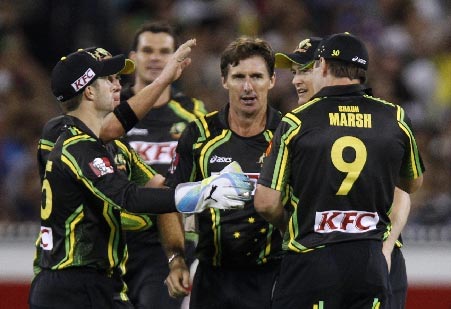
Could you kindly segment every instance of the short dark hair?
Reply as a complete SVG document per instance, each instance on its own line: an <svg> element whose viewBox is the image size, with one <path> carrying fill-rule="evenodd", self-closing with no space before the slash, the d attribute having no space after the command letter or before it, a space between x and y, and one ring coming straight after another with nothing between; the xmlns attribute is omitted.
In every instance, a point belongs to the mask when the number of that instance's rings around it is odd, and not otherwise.
<svg viewBox="0 0 451 309"><path fill-rule="evenodd" d="M249 58L253 56L261 56L264 60L266 64L270 78L274 75L275 55L273 50L269 44L265 40L258 38L254 38L243 36L229 44L223 52L221 56L221 61L220 65L222 77L226 77L228 73L228 65L236 66L242 60Z"/></svg>
<svg viewBox="0 0 451 309"><path fill-rule="evenodd" d="M60 104L61 108L63 112L63 113L67 113L76 110L79 106L82 100L83 92L83 90L81 93L74 97L67 100L68 101L60 102ZM96 82L97 81L93 82L96 83Z"/></svg>
<svg viewBox="0 0 451 309"><path fill-rule="evenodd" d="M142 25L135 33L132 44L131 49L131 50L136 51L138 44L140 35L145 32L160 33L166 33L173 37L174 41L174 51L178 46L178 39L176 33L174 29L171 25L166 22L160 21L156 22L147 22Z"/></svg>
<svg viewBox="0 0 451 309"><path fill-rule="evenodd" d="M336 77L346 77L350 79L359 79L360 83L363 84L366 82L367 78L366 70L359 66L346 62L338 60L324 59L328 65L328 68L331 74ZM315 60L315 66L319 66L319 60Z"/></svg>

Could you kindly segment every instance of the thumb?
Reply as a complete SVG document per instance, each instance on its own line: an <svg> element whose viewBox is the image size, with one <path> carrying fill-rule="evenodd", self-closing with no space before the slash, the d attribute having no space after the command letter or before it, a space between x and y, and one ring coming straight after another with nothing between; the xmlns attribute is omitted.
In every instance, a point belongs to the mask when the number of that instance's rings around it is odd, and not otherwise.
<svg viewBox="0 0 451 309"><path fill-rule="evenodd" d="M188 58L184 59L180 66L182 70L191 64L191 58Z"/></svg>
<svg viewBox="0 0 451 309"><path fill-rule="evenodd" d="M184 288L189 289L190 285L190 276L189 271L188 273L187 271L183 273L182 284Z"/></svg>

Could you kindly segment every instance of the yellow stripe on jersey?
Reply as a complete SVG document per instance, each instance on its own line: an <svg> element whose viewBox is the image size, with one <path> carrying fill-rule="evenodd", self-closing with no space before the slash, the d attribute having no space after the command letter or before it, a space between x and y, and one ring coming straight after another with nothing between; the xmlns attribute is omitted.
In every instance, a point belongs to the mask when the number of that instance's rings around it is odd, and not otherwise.
<svg viewBox="0 0 451 309"><path fill-rule="evenodd" d="M415 139L412 132L409 127L404 121L404 110L399 106L397 106L398 110L397 112L398 124L401 129L402 129L409 139L410 143L410 154L411 166L413 174L413 179L415 179L419 177L422 173L419 169L419 166L421 170L421 166L419 160L419 155L418 150Z"/></svg>
<svg viewBox="0 0 451 309"><path fill-rule="evenodd" d="M122 210L120 214L121 220L121 225L123 230L130 231L137 231L144 230L150 228L153 224L152 220L146 215L142 214L137 215L139 214L130 213L124 210Z"/></svg>
<svg viewBox="0 0 451 309"><path fill-rule="evenodd" d="M270 255L271 251L271 247L272 235L274 231L274 229L273 225L269 224L268 226L268 230L266 233L266 244L264 248L265 249L261 251L259 255L259 259L261 262L262 263L267 263L267 259L266 257Z"/></svg>
<svg viewBox="0 0 451 309"><path fill-rule="evenodd" d="M110 269L114 267L119 263L119 259L117 255L118 247L120 239L119 238L118 227L119 225L117 221L112 212L112 208L107 204L109 203L104 202L103 209L103 216L107 223L110 228L110 232L108 244L108 257L110 265Z"/></svg>
<svg viewBox="0 0 451 309"><path fill-rule="evenodd" d="M48 151L50 152L53 148L54 147L54 143L51 142L46 140L40 140L38 145L38 149Z"/></svg>
<svg viewBox="0 0 451 309"><path fill-rule="evenodd" d="M208 114L203 117L196 119L195 123L197 126L199 130L200 135L198 138L197 142L202 142L209 138L211 134L207 123L206 121L207 119L208 118L218 113L218 111L215 111Z"/></svg>
<svg viewBox="0 0 451 309"><path fill-rule="evenodd" d="M198 99L192 98L192 102L194 103L194 107L193 111L196 116L199 117L203 116L203 115L207 114L207 112L204 105L203 101L202 101Z"/></svg>
<svg viewBox="0 0 451 309"><path fill-rule="evenodd" d="M52 269L62 269L66 267L71 266L74 260L75 240L75 230L77 225L84 217L83 209L83 205L80 205L69 218L65 221L65 249L66 255L59 263L52 267Z"/></svg>
<svg viewBox="0 0 451 309"><path fill-rule="evenodd" d="M110 230L108 242L108 250L107 248L110 268L112 268L114 265L113 247L115 235L115 228L114 224L113 224L108 212L109 207L107 203L105 201L103 207L103 211L102 213L107 223L110 228Z"/></svg>
<svg viewBox="0 0 451 309"><path fill-rule="evenodd" d="M220 219L220 213L218 209L210 208L211 219L212 221L213 241L215 250L214 253L212 262L213 266L219 266L222 252L221 247L222 249L220 238L221 240Z"/></svg>
<svg viewBox="0 0 451 309"><path fill-rule="evenodd" d="M96 189L96 188L90 180L83 175L82 171L78 165L76 160L72 156L72 155L65 150L63 148L63 154L61 157L62 162L65 163L74 174L77 178L77 179L82 181L87 189L89 190L96 196L103 200L107 201L111 206L116 208L121 209L120 205L117 205L114 201L110 199L100 191Z"/></svg>
<svg viewBox="0 0 451 309"><path fill-rule="evenodd" d="M168 106L176 115L185 120L189 122L190 122L196 119L197 117L196 115L190 112L184 108L182 106L180 103L174 100L171 100L168 104Z"/></svg>
<svg viewBox="0 0 451 309"><path fill-rule="evenodd" d="M129 162L131 162L131 165L134 165L139 168L140 172L144 173L148 178L149 180L153 178L157 173L154 169L145 163L141 156L137 155L137 153L133 151L130 151L130 150L122 141L118 140L114 140L115 145L119 148L126 154L129 159ZM137 181L133 179L133 175L129 175L129 179L130 178L136 182ZM145 184L141 184L139 185L143 185Z"/></svg>
<svg viewBox="0 0 451 309"><path fill-rule="evenodd" d="M221 145L229 141L232 135L232 131L230 130L224 129L221 134L210 140L205 144L204 145L201 151L199 159L200 167L202 176L205 178L210 176L208 171L209 159L211 152Z"/></svg>
<svg viewBox="0 0 451 309"><path fill-rule="evenodd" d="M290 129L286 133L282 135L280 143L279 152L277 155L277 158L275 166L275 172L273 173L273 177L271 187L276 190L281 191L283 190L285 174L289 170L288 161L289 155L288 148L286 147L293 138L297 135L301 128L301 121L297 117L290 113L288 113L283 117L282 122L285 122L290 125Z"/></svg>

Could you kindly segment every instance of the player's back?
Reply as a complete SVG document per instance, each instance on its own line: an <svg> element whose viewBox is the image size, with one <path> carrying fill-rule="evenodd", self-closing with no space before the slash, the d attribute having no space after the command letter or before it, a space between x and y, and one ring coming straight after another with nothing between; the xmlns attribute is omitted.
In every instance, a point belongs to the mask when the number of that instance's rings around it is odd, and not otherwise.
<svg viewBox="0 0 451 309"><path fill-rule="evenodd" d="M398 106L366 95L361 91L348 91L356 86L332 87L341 90L335 95L334 91L323 97L316 98L284 117L297 124L292 127L298 131L289 144L289 152L291 156L291 164L290 183L293 187L293 195L299 198L299 205L303 210L303 215L298 217L304 224L299 224L302 235L315 231L303 240L308 244L315 245L352 239L363 238L381 239L388 222L387 212L391 204L395 185L402 168L402 164L411 143L411 133L408 125L405 121L402 109ZM343 233L331 233L337 231Z"/></svg>

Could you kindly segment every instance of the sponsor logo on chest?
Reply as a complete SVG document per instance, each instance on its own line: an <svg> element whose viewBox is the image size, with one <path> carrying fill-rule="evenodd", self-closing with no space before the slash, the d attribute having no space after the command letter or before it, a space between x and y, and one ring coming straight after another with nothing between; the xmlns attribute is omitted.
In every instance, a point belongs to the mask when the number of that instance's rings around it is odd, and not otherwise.
<svg viewBox="0 0 451 309"><path fill-rule="evenodd" d="M215 155L213 155L210 159L210 163L230 163L232 162L232 158L230 157L223 157Z"/></svg>
<svg viewBox="0 0 451 309"><path fill-rule="evenodd" d="M347 233L363 233L371 230L375 230L379 219L377 212L350 211L329 210L331 211L316 212L315 219L314 231L318 233L329 233L337 231Z"/></svg>
<svg viewBox="0 0 451 309"><path fill-rule="evenodd" d="M173 141L154 143L150 142L135 141L129 143L135 150L143 159L146 163L151 164L170 164L174 156L177 145L177 141Z"/></svg>

